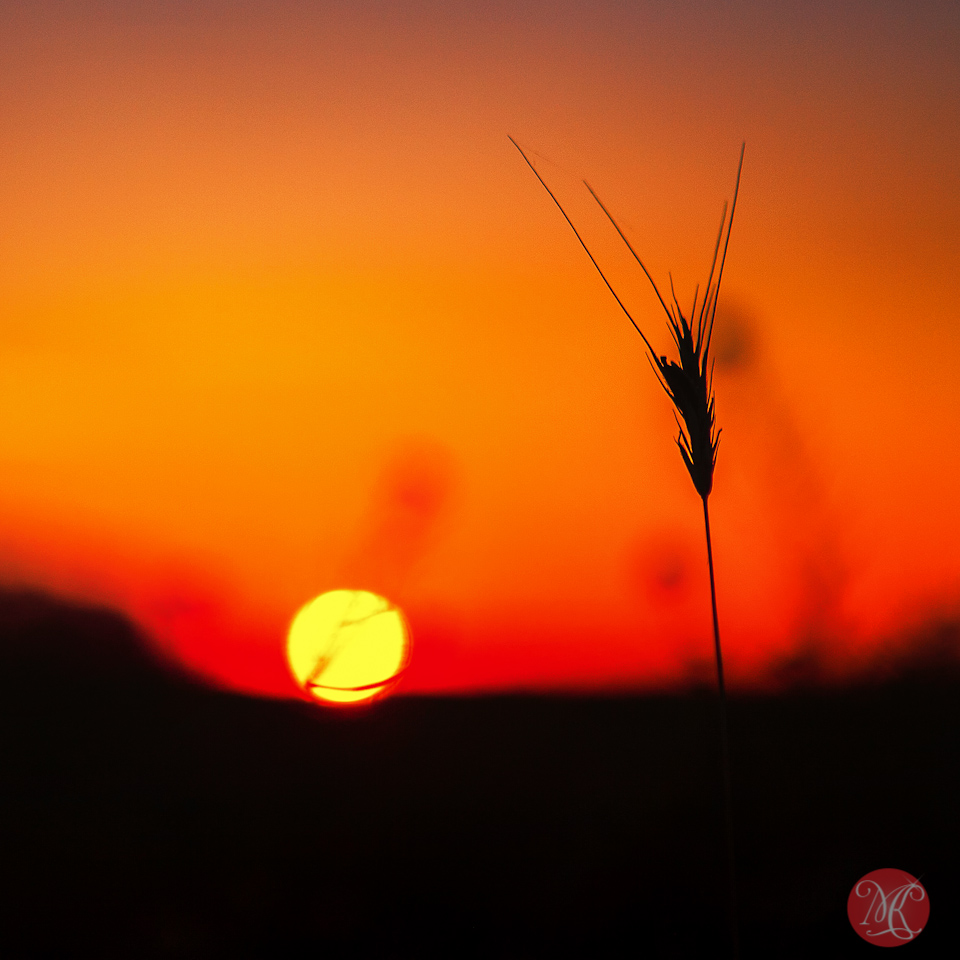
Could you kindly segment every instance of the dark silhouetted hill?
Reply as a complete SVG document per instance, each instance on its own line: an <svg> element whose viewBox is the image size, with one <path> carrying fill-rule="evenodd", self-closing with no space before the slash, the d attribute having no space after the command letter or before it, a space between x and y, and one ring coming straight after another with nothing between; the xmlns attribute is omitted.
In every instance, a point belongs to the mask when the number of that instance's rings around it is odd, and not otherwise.
<svg viewBox="0 0 960 960"><path fill-rule="evenodd" d="M359 711L330 712L301 703L259 700L203 688L160 664L125 620L104 610L79 609L39 595L0 594L2 808L0 812L0 957L380 958L701 957L723 955L723 860L716 703L711 692L636 698L490 697L459 699L398 697ZM921 876L932 904L930 926L908 950L913 957L951 956L960 849L960 686L947 658L932 656L851 689L799 687L775 697L733 697L731 711L744 957L867 957L875 953L851 931L845 911L850 888L865 872L892 865Z"/></svg>

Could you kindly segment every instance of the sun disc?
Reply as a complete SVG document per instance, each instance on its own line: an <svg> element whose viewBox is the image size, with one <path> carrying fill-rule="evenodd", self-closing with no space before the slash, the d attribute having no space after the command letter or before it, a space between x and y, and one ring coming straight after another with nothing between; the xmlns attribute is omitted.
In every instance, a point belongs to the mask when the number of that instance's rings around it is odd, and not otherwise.
<svg viewBox="0 0 960 960"><path fill-rule="evenodd" d="M404 667L409 655L409 640L406 624L399 610L383 597L366 591L335 590L320 595L302 607L292 621L287 640L287 657L292 672L299 686L311 696L319 700L337 703L361 702L379 696L391 687Z"/></svg>

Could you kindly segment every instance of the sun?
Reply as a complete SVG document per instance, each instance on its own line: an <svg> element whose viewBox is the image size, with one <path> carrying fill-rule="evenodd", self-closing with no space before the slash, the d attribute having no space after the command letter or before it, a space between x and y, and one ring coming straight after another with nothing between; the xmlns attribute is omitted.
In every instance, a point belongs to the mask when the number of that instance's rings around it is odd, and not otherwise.
<svg viewBox="0 0 960 960"><path fill-rule="evenodd" d="M401 611L384 598L370 592L354 590L335 590L320 595L302 607L292 621L287 640L287 657L292 672L302 690L318 700L336 703L354 703L369 700L383 694L392 687L409 659L409 633Z"/></svg>

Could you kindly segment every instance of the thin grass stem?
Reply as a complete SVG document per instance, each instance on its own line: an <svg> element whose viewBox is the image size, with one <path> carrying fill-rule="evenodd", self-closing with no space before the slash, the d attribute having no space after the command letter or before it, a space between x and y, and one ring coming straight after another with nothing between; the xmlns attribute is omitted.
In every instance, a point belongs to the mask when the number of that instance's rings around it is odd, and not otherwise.
<svg viewBox="0 0 960 960"><path fill-rule="evenodd" d="M734 959L739 959L739 929L737 913L735 845L734 838L732 784L726 696L717 607L713 557L708 505L708 496L703 496L703 505L711 595L715 651L719 696L721 739L721 755L724 785L725 830L726 836L728 880L728 917Z"/></svg>

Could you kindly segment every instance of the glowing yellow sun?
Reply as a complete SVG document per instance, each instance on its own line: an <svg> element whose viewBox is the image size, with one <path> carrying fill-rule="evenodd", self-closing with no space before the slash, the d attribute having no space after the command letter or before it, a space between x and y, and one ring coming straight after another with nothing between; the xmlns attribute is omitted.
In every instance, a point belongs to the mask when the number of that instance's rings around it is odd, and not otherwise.
<svg viewBox="0 0 960 960"><path fill-rule="evenodd" d="M287 655L291 670L301 688L317 699L341 703L364 701L382 694L391 686L405 666L409 653L408 631L400 611L381 596L364 591L336 590L322 594L302 607L292 622L287 639Z"/></svg>

